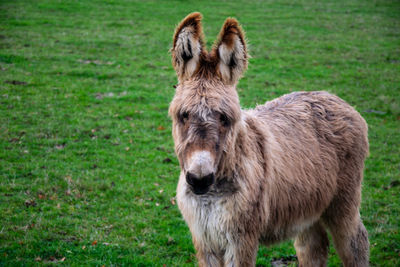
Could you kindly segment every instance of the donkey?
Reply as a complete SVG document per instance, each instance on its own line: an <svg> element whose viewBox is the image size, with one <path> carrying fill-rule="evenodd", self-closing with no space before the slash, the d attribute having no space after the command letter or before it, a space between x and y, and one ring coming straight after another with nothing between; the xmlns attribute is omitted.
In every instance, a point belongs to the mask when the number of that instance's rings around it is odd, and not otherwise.
<svg viewBox="0 0 400 267"><path fill-rule="evenodd" d="M329 246L327 230L331 233L335 247L345 266L367 266L369 262L369 241L359 213L364 160L368 153L367 124L357 111L341 99L326 92L297 92L288 94L250 110L241 110L235 86L249 63L244 33L237 20L230 18L226 20L211 51L207 51L203 35L200 13L191 13L176 27L171 50L173 67L176 71L179 83L169 109L169 114L173 121L172 132L175 144L175 152L179 160L181 171L177 188L177 200L179 208L190 229L200 266L254 266L259 244L270 245L292 237L300 266L326 266Z"/></svg>

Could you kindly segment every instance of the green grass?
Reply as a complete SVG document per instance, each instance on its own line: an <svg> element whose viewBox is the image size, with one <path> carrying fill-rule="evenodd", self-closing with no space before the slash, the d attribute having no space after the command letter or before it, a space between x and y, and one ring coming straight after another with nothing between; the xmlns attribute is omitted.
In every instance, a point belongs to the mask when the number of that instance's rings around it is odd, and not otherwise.
<svg viewBox="0 0 400 267"><path fill-rule="evenodd" d="M252 57L246 74L238 86L242 107L250 107L292 91L303 90L327 90L343 98L357 109L369 123L370 155L366 163L361 214L369 234L372 266L400 266L400 260L400 23L400 1L343 1L193 1L7 1L0 2L0 266L62 263L67 265L194 266L196 262L190 234L173 200L179 172L178 162L174 155L170 120L167 115L168 105L174 93L175 76L168 53L175 25L190 12L199 11L204 14L204 29L210 46L227 16L237 17L246 31ZM260 248L257 260L258 266L269 266L274 259L289 257L295 253L291 241L276 246ZM340 266L339 260L332 245L328 266Z"/></svg>

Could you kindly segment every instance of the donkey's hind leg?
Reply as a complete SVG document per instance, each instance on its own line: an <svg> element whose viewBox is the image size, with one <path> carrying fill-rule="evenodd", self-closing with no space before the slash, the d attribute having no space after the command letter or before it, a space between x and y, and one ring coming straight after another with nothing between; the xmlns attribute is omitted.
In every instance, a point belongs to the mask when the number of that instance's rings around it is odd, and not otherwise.
<svg viewBox="0 0 400 267"><path fill-rule="evenodd" d="M347 220L342 217L342 220L337 220L329 222L328 226L330 230L335 247L345 267L364 267L369 265L369 247L368 234L358 214L354 218Z"/></svg>
<svg viewBox="0 0 400 267"><path fill-rule="evenodd" d="M326 263L328 254L329 242L326 231L322 225L318 222L313 225L307 229L298 234L295 240L294 244L299 262L299 267L303 267L314 266L312 267L326 266Z"/></svg>
<svg viewBox="0 0 400 267"><path fill-rule="evenodd" d="M339 174L338 185L338 193L332 201L322 217L324 222L331 234L336 249L345 267L369 266L369 247L368 234L361 220L359 210L361 199L361 185L363 166L362 162L356 160L355 156L349 158L349 161L344 164Z"/></svg>

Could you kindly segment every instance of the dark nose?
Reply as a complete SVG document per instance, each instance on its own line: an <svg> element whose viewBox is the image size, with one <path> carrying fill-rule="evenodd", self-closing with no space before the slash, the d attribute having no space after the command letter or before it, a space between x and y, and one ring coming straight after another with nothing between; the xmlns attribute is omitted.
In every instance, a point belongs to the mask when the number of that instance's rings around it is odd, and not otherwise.
<svg viewBox="0 0 400 267"><path fill-rule="evenodd" d="M189 185L190 185L192 190L195 194L200 195L207 193L209 191L209 187L214 183L214 174L212 173L203 177L199 178L198 178L193 174L189 172L187 172L186 176L186 180Z"/></svg>

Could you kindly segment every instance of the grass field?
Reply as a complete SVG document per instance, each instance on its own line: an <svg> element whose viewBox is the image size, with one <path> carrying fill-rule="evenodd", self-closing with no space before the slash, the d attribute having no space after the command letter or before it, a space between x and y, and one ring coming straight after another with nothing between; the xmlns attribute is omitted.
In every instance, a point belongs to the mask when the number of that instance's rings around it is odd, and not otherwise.
<svg viewBox="0 0 400 267"><path fill-rule="evenodd" d="M369 234L372 266L400 266L400 1L394 1L224 1L39 1L1 0L0 8L0 266L12 266L61 263L66 265L131 266L195 266L196 261L189 231L181 217L174 199L179 170L178 162L174 155L170 120L167 113L169 103L174 93L175 75L170 63L169 50L175 25L190 12L199 11L204 15L204 29L210 47L227 16L234 16L241 22L246 32L252 57L246 74L238 86L242 107L248 108L292 91L303 90L326 90L340 96L356 108L369 123L370 155L366 163L361 214ZM294 265L294 249L290 240L279 245L260 248L257 260L258 266L268 266L280 259ZM340 262L331 244L329 266L340 266Z"/></svg>

